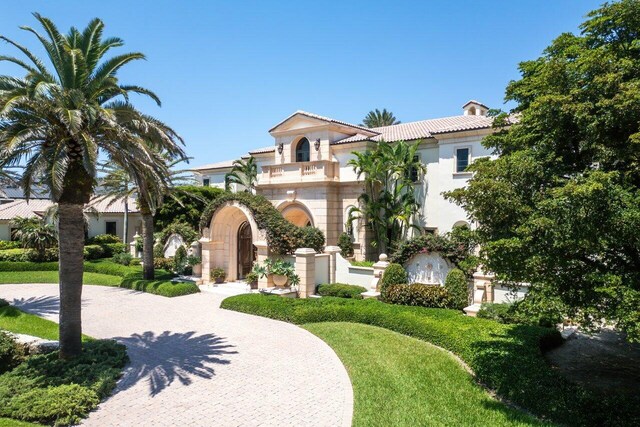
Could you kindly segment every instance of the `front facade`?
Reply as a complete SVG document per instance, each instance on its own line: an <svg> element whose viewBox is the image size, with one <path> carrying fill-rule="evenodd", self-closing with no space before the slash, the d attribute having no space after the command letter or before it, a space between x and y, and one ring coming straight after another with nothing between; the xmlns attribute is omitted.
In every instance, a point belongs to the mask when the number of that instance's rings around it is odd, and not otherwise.
<svg viewBox="0 0 640 427"><path fill-rule="evenodd" d="M266 197L291 222L299 226L312 225L324 231L327 246L336 245L341 232L351 232L356 252L356 260L374 257L366 228L356 222L353 228L347 228L348 211L359 204L358 198L363 191L363 184L348 162L355 157L353 153L375 147L377 143L393 143L402 140L411 143L420 142L418 156L427 169L426 176L416 181L415 191L422 205L417 224L422 230L440 233L449 232L454 225L469 225L467 215L462 208L445 199L442 193L465 185L472 174L464 169L476 159L493 155L481 143L482 139L491 132L492 119L486 116L487 107L474 100L464 105L462 114L458 116L407 123L371 129L302 111L294 113L269 130L274 142L267 147L250 151L247 156L253 157L258 165L257 193ZM202 185L224 188L226 174L231 171L232 160L203 166L194 169ZM242 274L236 274L228 279L239 279ZM228 230L232 235L239 230ZM238 248L228 248L232 253Z"/></svg>

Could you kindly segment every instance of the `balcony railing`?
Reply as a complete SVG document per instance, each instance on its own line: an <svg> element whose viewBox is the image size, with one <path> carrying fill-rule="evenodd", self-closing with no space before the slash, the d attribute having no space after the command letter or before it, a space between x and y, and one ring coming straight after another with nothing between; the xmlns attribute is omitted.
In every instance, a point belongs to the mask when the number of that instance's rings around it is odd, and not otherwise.
<svg viewBox="0 0 640 427"><path fill-rule="evenodd" d="M339 180L339 170L338 163L330 161L320 160L322 161L301 162L297 162L285 164L264 166L258 180L258 185L268 185L286 183L313 182L326 182Z"/></svg>

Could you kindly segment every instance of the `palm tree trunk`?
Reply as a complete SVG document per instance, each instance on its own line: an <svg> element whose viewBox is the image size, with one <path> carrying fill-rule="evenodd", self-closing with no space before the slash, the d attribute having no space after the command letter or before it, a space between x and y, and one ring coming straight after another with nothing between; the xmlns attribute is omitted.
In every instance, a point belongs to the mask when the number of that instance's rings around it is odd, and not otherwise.
<svg viewBox="0 0 640 427"><path fill-rule="evenodd" d="M82 351L81 302L83 275L84 221L83 212L83 204L72 203L60 201L58 206L59 224L59 282L60 302L59 323L60 345L60 358L69 359L79 355Z"/></svg>
<svg viewBox="0 0 640 427"><path fill-rule="evenodd" d="M124 224L123 237L123 241L125 245L125 249L127 247L129 243L128 238L128 207L128 195L124 200L124 221L123 219Z"/></svg>
<svg viewBox="0 0 640 427"><path fill-rule="evenodd" d="M151 280L155 279L153 258L154 234L153 216L147 204L141 200L140 203L140 210L142 217L143 248L143 278L147 280Z"/></svg>

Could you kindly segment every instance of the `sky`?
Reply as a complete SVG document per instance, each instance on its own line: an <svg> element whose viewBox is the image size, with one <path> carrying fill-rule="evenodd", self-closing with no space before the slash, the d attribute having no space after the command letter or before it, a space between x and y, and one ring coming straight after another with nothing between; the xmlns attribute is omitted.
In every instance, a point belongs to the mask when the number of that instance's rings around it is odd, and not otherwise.
<svg viewBox="0 0 640 427"><path fill-rule="evenodd" d="M3 2L0 12L0 33L42 54L34 37L18 27L38 25L31 13L37 12L53 20L61 31L73 26L82 28L95 16L105 21L105 35L125 39L125 45L112 53L143 52L148 59L128 65L120 75L121 82L151 88L162 99L162 108L141 97L132 98L137 107L171 125L184 139L193 166L237 158L249 150L274 144L268 129L299 109L357 124L374 108L391 110L399 120L406 122L461 114L463 103L474 98L493 108L508 109L514 105L504 103L504 90L509 81L519 77L518 62L537 58L555 37L564 32L577 32L587 12L598 7L604 0L418 1L315 1L119 0L103 1L81 0L16 0ZM0 61L0 75L20 75L18 68ZM16 53L6 43L0 43L0 55Z"/></svg>

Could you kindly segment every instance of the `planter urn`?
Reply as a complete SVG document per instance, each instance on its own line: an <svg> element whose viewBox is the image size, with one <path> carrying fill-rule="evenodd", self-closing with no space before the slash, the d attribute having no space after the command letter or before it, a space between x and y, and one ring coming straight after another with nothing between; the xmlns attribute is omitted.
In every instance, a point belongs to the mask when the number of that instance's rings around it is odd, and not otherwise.
<svg viewBox="0 0 640 427"><path fill-rule="evenodd" d="M281 275L273 274L272 277L273 282L276 286L281 288L285 286L286 285L288 281L288 277L285 275Z"/></svg>

